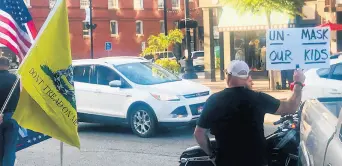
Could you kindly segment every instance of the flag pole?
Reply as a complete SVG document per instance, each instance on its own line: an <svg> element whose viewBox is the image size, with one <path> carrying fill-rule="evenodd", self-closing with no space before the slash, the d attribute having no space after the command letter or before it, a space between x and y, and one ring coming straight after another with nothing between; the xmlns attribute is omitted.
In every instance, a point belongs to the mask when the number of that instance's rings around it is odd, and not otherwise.
<svg viewBox="0 0 342 166"><path fill-rule="evenodd" d="M2 115L11 97L15 89L15 88L17 85L20 79L18 76L15 82L12 87L12 88L7 97L5 102L2 107L0 113L0 115Z"/></svg>
<svg viewBox="0 0 342 166"><path fill-rule="evenodd" d="M63 166L63 146L64 148L63 143L61 140L60 145L60 165Z"/></svg>

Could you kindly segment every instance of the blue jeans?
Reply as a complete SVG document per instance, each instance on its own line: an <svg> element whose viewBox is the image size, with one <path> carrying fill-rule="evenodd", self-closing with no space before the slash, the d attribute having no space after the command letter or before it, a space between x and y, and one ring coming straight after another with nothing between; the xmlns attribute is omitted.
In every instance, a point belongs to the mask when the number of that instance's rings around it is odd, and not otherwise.
<svg viewBox="0 0 342 166"><path fill-rule="evenodd" d="M19 130L19 126L17 122L13 119L10 117L12 117L12 113L5 113L4 115L4 119L2 124L0 124L0 162L1 160L0 166L13 166L15 162L16 156L16 152L17 140L19 135L18 130Z"/></svg>

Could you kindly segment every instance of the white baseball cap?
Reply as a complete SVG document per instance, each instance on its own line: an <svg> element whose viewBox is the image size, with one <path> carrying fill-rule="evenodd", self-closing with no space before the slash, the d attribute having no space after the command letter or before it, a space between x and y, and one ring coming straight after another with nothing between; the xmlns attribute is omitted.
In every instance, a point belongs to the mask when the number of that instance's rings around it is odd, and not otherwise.
<svg viewBox="0 0 342 166"><path fill-rule="evenodd" d="M228 66L227 70L227 74L229 74L236 77L243 78L248 78L249 76L250 69L249 68L248 64L246 62L239 60L233 60L233 62L232 60Z"/></svg>

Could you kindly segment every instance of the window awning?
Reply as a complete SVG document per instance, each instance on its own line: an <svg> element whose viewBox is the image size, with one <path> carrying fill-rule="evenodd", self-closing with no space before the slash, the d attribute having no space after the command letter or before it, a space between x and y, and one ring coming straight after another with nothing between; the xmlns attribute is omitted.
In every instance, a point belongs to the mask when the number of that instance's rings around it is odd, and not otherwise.
<svg viewBox="0 0 342 166"><path fill-rule="evenodd" d="M266 16L262 14L254 14L250 12L240 14L233 8L228 6L224 6L223 9L222 14L219 20L218 30L221 32L226 31L239 31L260 30L264 30L268 29L268 25ZM271 27L275 29L280 28L291 28L295 26L294 21L287 14L276 12L272 12L271 17Z"/></svg>

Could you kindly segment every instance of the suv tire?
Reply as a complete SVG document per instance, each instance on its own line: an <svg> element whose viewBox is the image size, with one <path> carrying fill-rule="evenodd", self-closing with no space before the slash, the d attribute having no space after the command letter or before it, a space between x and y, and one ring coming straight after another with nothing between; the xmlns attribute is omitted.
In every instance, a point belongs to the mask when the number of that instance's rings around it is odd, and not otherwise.
<svg viewBox="0 0 342 166"><path fill-rule="evenodd" d="M130 125L133 132L140 137L146 138L154 136L157 130L157 120L152 110L151 110L147 107L141 105L134 108L130 115Z"/></svg>

